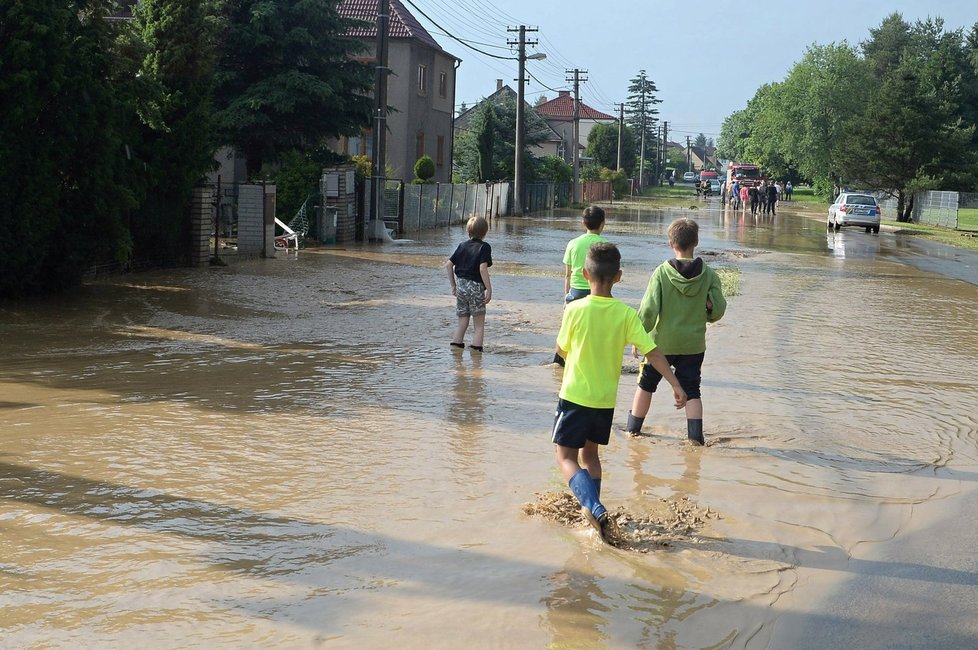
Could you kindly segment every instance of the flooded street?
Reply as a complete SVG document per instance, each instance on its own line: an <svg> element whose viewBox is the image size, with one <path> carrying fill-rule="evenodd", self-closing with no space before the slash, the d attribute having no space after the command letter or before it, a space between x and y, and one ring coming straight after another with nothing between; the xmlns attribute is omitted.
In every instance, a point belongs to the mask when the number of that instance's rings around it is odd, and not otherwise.
<svg viewBox="0 0 978 650"><path fill-rule="evenodd" d="M677 215L700 221L700 254L712 265L740 270L740 286L723 320L709 329L703 386L707 448L686 446L684 416L655 399L642 439L614 431L604 459L603 501L636 516L684 498L719 516L663 547L643 553L601 546L583 526L566 526L522 512L541 493L564 490L549 438L561 372L549 364L562 310L563 246L581 231L576 212L491 222L493 300L486 319L486 353L449 350L456 317L443 262L465 235L462 227L406 234L415 242L305 250L273 260L237 261L225 268L161 271L97 281L70 297L0 306L0 647L402 648L706 648L830 647L836 625L869 635L929 633L909 647L973 647L978 636L978 570L971 556L978 461L978 265L972 255L910 241L892 233L826 232L825 223L791 214L754 219L701 205L698 211L611 208L605 236L622 250L624 277L614 295L637 308L652 269L670 255L665 229ZM615 421L623 426L637 376L623 375ZM954 539L966 531L967 547L920 538ZM907 606L887 606L899 594Z"/></svg>

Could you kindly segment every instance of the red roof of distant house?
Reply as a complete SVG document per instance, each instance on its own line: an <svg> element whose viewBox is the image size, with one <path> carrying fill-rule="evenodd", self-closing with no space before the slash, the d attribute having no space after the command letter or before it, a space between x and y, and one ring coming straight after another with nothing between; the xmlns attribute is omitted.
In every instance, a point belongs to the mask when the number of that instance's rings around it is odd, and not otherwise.
<svg viewBox="0 0 978 650"><path fill-rule="evenodd" d="M441 47L430 34L399 0L390 0L389 33L390 38L415 39L439 51L443 51ZM378 0L343 0L339 6L339 13L348 18L353 18L367 22L369 25L351 30L348 35L352 37L366 39L377 39L377 26Z"/></svg>
<svg viewBox="0 0 978 650"><path fill-rule="evenodd" d="M572 120L574 115L574 100L567 91L562 91L557 98L540 104L535 107L537 114L544 118ZM615 120L613 116L601 112L581 102L579 106L579 115L581 119L604 120Z"/></svg>

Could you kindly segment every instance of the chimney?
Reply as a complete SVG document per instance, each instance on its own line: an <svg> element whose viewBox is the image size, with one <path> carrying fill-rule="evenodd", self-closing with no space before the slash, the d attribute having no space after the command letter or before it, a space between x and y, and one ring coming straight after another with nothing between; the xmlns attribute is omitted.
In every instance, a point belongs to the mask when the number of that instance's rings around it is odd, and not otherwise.
<svg viewBox="0 0 978 650"><path fill-rule="evenodd" d="M560 90L559 93L559 97L565 97L570 95L570 91L568 90Z"/></svg>
<svg viewBox="0 0 978 650"><path fill-rule="evenodd" d="M503 87L503 80L501 79L497 79L496 82L496 90L498 91L502 89Z"/></svg>

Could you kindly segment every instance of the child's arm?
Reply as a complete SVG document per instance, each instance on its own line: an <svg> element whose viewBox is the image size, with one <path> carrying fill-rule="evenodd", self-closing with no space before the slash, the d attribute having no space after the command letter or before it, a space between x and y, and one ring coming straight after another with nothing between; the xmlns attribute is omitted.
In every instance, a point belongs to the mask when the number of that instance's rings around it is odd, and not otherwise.
<svg viewBox="0 0 978 650"><path fill-rule="evenodd" d="M457 291L455 275L454 270L454 263L449 259L446 264L451 290L452 295L455 296Z"/></svg>
<svg viewBox="0 0 978 650"><path fill-rule="evenodd" d="M708 291L707 308L708 313L707 317L707 321L711 323L715 322L721 319L725 312L727 304L723 294L721 280L717 274L714 272L711 281L711 285Z"/></svg>
<svg viewBox="0 0 978 650"><path fill-rule="evenodd" d="M660 291L658 272L655 270L650 278L647 288L639 307L638 314L646 332L650 332L655 326L658 319L660 308Z"/></svg>
<svg viewBox="0 0 978 650"><path fill-rule="evenodd" d="M488 263L484 262L480 264L480 275L486 290L484 303L487 304L492 300L492 290L489 276Z"/></svg>
<svg viewBox="0 0 978 650"><path fill-rule="evenodd" d="M674 394L676 408L680 409L684 407L687 401L687 396L674 374L666 358L658 348L654 348L645 355L646 361L652 365L672 387Z"/></svg>
<svg viewBox="0 0 978 650"><path fill-rule="evenodd" d="M570 265L565 264L564 290L565 297L570 291L571 286L572 268Z"/></svg>

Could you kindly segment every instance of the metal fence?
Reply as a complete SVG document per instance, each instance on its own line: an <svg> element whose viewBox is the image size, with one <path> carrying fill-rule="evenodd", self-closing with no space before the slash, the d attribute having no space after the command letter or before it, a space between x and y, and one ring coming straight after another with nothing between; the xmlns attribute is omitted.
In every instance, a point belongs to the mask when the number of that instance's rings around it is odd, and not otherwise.
<svg viewBox="0 0 978 650"><path fill-rule="evenodd" d="M918 223L957 229L958 222L959 193L946 191L929 191L916 193L914 197L913 216L913 221Z"/></svg>
<svg viewBox="0 0 978 650"><path fill-rule="evenodd" d="M551 209L555 207L565 207L570 205L572 183L535 182L537 183L527 183L524 187L524 194L522 205L525 212L536 212Z"/></svg>
<svg viewBox="0 0 978 650"><path fill-rule="evenodd" d="M399 184L403 208L397 230L398 236L419 233L424 229L463 223L471 216L476 215L491 218L507 213L510 199L510 183L480 184Z"/></svg>
<svg viewBox="0 0 978 650"><path fill-rule="evenodd" d="M913 203L912 221L916 223L939 226L952 229L960 229L962 226L960 210L978 210L978 193L973 193L946 191L925 191L914 194ZM880 204L884 217L896 219L898 202L896 198L880 193L875 193Z"/></svg>

